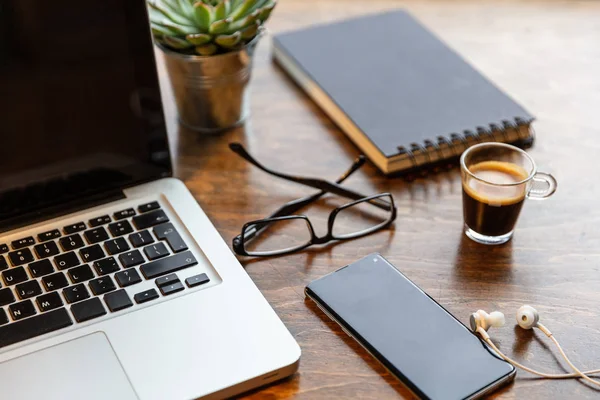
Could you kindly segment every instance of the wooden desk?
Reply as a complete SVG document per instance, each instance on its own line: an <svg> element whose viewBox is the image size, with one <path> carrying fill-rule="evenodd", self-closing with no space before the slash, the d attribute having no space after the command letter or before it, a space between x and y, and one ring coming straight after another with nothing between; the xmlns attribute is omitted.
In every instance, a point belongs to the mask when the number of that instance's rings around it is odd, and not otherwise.
<svg viewBox="0 0 600 400"><path fill-rule="evenodd" d="M385 191L393 192L400 211L394 228L360 239L275 259L242 260L242 264L299 343L303 351L299 373L284 382L249 394L247 398L260 399L298 398L309 399L359 398L372 399L411 397L407 390L304 298L303 289L312 280L372 252L380 252L465 324L470 313L479 308L506 312L508 326L489 332L497 344L509 355L539 369L561 371L552 344L540 333L515 329L512 317L519 306L526 303L536 306L544 323L551 329L578 366L600 368L600 312L600 209L599 205L600 107L600 3L591 2L421 1L384 1L282 0L268 25L272 33L361 14L404 6L536 116L537 145L530 151L542 170L553 173L560 183L557 194L545 202L528 201L511 244L489 248L469 241L462 234L461 188L459 174L453 171L411 183L385 179L369 164L351 178L346 185L367 194ZM308 194L310 190L272 178L250 166L227 149L228 142L241 141L261 161L280 170L335 179L359 153L325 115L270 62L270 41L267 37L260 45L253 78L252 117L247 126L216 137L204 137L177 126L170 90L165 90L171 137L177 164L177 175L185 181L228 244L246 221L265 216L284 202ZM497 393L498 398L593 398L600 392L575 381L542 381L520 371L515 383ZM306 212L318 220L333 206L326 200Z"/></svg>

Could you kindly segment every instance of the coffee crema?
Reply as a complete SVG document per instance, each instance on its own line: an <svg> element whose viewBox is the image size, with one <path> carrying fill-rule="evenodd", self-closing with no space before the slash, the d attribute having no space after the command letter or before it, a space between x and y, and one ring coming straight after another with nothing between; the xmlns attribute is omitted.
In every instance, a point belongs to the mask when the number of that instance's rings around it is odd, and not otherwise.
<svg viewBox="0 0 600 400"><path fill-rule="evenodd" d="M463 212L466 225L477 233L488 236L499 236L507 234L513 230L519 215L526 196L527 184L517 184L527 179L529 175L523 168L513 163L500 161L485 161L468 167L469 171L481 181L470 176L463 180Z"/></svg>

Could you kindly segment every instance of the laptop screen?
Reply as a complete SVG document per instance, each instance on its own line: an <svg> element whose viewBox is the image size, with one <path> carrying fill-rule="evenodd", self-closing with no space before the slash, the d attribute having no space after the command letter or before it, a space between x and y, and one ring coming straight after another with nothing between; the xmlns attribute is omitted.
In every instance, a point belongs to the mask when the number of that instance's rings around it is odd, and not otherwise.
<svg viewBox="0 0 600 400"><path fill-rule="evenodd" d="M7 220L53 208L63 207L70 202L101 196L138 183L170 175L171 169L167 137L151 39L144 0L110 0L92 1L70 0L0 0L0 230Z"/></svg>

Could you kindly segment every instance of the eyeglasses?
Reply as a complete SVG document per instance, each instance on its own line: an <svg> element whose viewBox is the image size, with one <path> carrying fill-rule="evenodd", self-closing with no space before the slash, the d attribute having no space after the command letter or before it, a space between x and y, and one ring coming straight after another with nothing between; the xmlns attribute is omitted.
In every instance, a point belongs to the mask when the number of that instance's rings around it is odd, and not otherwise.
<svg viewBox="0 0 600 400"><path fill-rule="evenodd" d="M289 202L284 205L267 218L248 222L243 226L241 234L233 238L233 248L236 254L246 256L270 256L287 254L302 250L314 244L323 244L335 240L347 240L361 237L385 228L395 220L397 214L393 196L387 192L367 197L339 185L365 163L365 156L360 156L344 174L337 179L335 183L316 178L309 178L289 175L277 172L264 166L257 161L238 143L231 143L230 148L237 154L260 169L274 176L308 186L320 189L318 193ZM316 235L311 221L304 215L290 215L320 198L327 193L331 193L355 200L332 210L328 218L328 232L323 238Z"/></svg>

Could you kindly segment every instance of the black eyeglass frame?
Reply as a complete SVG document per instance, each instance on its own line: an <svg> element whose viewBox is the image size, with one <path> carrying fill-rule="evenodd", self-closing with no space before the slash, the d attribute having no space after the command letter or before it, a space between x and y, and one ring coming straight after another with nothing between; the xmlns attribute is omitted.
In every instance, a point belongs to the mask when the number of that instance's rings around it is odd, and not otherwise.
<svg viewBox="0 0 600 400"><path fill-rule="evenodd" d="M365 236L387 227L397 218L397 212L393 196L389 193L381 193L375 195L369 196L343 205L332 210L328 218L328 230L326 235L321 237L317 236L311 221L306 215L292 215L261 219L249 222L244 225L242 229L241 238L233 241L233 248L237 255L257 257L290 254L305 249L310 246L317 244L325 244L334 240L350 240ZM247 252L245 248L246 238L246 233L252 229L254 232L248 240L252 240L256 236L255 233L274 222L289 220L293 220L298 219L304 220L307 224L311 237L309 241L301 245L285 249L269 251L255 252ZM373 205L372 200L384 200L381 198L387 198L391 207L391 215L389 219L374 226L355 233L342 235L333 235L333 229L336 216L342 211L363 202Z"/></svg>
<svg viewBox="0 0 600 400"><path fill-rule="evenodd" d="M269 219L271 220L277 217L289 216L317 200L328 192L322 190L314 194L288 202L275 211L269 216L262 219ZM350 168L335 181L335 183L339 184L343 182L355 172L363 166L366 160L364 156L360 155L353 163ZM269 225L267 224L261 225L263 226L258 225L249 230L248 229L244 230L248 241L248 237L253 238L261 233ZM239 247L239 243L242 239L242 233L232 239L233 248Z"/></svg>

